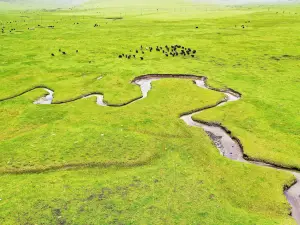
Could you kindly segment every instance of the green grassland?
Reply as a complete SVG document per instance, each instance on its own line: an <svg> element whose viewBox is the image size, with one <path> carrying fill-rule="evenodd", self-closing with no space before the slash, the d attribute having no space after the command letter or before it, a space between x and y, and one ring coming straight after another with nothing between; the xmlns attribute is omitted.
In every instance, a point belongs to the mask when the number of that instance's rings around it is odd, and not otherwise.
<svg viewBox="0 0 300 225"><path fill-rule="evenodd" d="M46 93L40 88L10 100L0 102L0 224L285 224L296 224L289 215L290 207L283 193L283 185L292 183L294 179L289 173L231 161L221 156L208 137L202 129L189 127L178 117L183 113L215 103L224 97L221 93L198 88L191 80L165 79L155 82L147 98L123 107L102 107L95 104L96 98L84 99L61 105L33 105L34 101ZM204 75L208 77L208 84L214 87L229 87L243 94L242 99L195 115L194 119L220 122L231 130L242 142L246 154L250 157L300 169L300 110L300 82L299 78L300 60L300 9L298 5L262 6L214 6L167 0L157 8L158 1L122 1L94 1L69 9L20 11L4 10L0 11L0 22L5 32L0 34L0 99L16 95L34 87L42 85L54 90L55 102L65 101L92 92L103 92L105 101L111 104L121 104L141 96L140 88L130 82L137 76L148 74L187 74ZM166 57L162 53L145 51L144 60L117 58L120 53L128 54L142 46L172 45L180 44L197 50L196 57ZM122 16L121 20L107 19ZM59 49L68 53L63 56Z"/></svg>

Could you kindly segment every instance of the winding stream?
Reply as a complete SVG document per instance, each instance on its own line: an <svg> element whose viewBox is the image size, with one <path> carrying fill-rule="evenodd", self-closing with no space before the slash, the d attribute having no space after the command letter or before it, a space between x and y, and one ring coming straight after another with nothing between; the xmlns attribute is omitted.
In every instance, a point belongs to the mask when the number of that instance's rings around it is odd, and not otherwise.
<svg viewBox="0 0 300 225"><path fill-rule="evenodd" d="M207 78L193 75L176 75L171 74L167 75L145 75L136 78L131 82L141 87L142 97L136 99L118 106L121 107L130 104L147 97L148 93L151 89L151 83L154 81L165 78L189 79L194 81L194 82L198 87L215 91L225 94L225 98L218 103L190 113L184 114L180 117L188 126L198 127L203 129L209 136L219 151L221 155L230 159L244 163L251 163L259 166L270 167L274 169L291 172L296 178L296 182L290 187L284 190L284 194L286 197L292 208L291 214L298 224L300 225L300 173L291 169L285 168L273 164L258 161L250 160L244 155L243 148L240 142L237 138L231 136L231 132L227 128L215 123L210 123L203 121L195 121L192 119L193 115L200 113L205 110L216 107L221 107L228 102L237 101L241 99L241 94L231 89L218 89L208 86L206 83ZM54 95L53 91L44 87L35 87L38 88L42 88L48 92L47 95L35 101L34 104L62 104L84 98L96 97L97 99L96 103L101 106L111 106L115 107L118 105L111 105L105 102L103 94L92 94L86 95L67 101L57 103L53 103ZM33 90L32 89L17 95L3 100L8 100Z"/></svg>

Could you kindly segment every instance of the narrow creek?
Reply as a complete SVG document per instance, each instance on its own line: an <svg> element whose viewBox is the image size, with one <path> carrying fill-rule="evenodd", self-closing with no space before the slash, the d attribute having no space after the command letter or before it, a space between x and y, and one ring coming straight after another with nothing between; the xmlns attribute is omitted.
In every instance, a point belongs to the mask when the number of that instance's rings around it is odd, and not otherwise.
<svg viewBox="0 0 300 225"><path fill-rule="evenodd" d="M173 74L163 75L145 75L137 77L131 82L141 87L142 97L136 99L118 106L121 107L130 104L147 97L148 93L151 89L151 82L165 78L190 79L200 88L207 89L223 93L226 97L224 99L214 105L208 106L202 109L190 113L184 114L180 117L187 125L203 129L209 136L221 155L235 161L254 164L258 166L268 167L279 170L291 172L296 178L296 182L290 187L284 190L284 194L286 197L292 208L291 215L296 221L300 225L300 173L291 169L283 168L274 164L251 160L246 157L244 153L243 148L240 142L237 138L231 136L231 132L227 128L215 123L210 123L203 121L195 121L192 119L193 115L201 113L203 111L216 107L221 107L228 102L237 101L241 99L242 95L239 93L231 89L218 89L208 86L206 82L208 78L192 75L177 75ZM54 96L54 92L48 88L43 87L48 93L47 95L35 101L34 104L62 104L84 98L96 97L97 99L96 103L101 106L111 106L115 107L118 105L111 105L105 102L103 94L91 94L82 96L71 100L58 103L53 103ZM15 97L11 97L3 100L11 99ZM20 94L15 96L16 97L22 95ZM32 91L30 90L26 92Z"/></svg>

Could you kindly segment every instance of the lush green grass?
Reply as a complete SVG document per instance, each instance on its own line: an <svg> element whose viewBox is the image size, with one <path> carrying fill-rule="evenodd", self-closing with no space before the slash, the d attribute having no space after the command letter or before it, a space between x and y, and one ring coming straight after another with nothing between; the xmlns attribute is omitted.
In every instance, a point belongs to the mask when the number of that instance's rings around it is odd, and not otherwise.
<svg viewBox="0 0 300 225"><path fill-rule="evenodd" d="M295 224L289 215L289 206L283 194L283 185L291 183L294 179L290 174L271 169L233 162L221 156L202 129L188 127L178 118L181 113L212 104L223 98L222 94L198 88L189 80L164 79L153 83L153 89L147 98L122 108L97 107L94 99L84 99L61 105L33 105L33 101L44 94L44 90L36 90L11 100L0 102L0 200L0 224L199 224ZM44 85L55 91L55 101L62 101L95 91L104 93L105 101L114 104L121 104L141 95L139 87L130 83L134 77L144 74L166 73L206 75L209 79L209 84L215 87L229 87L243 93L242 100L198 114L195 119L219 121L229 128L242 142L249 156L299 168L300 149L299 86L298 72L300 64L299 46L300 10L298 6L262 7L238 7L194 6L179 2L166 2L158 11L154 3L129 7L120 7L112 1L103 8L95 8L95 2L70 10L17 12L13 11L1 12L0 19L5 27L5 33L0 35L0 99L15 95L35 86ZM119 59L118 55L143 46L167 45L178 44L199 50L195 58L185 57L170 58L156 52L146 52L144 61ZM104 18L122 15L122 20L109 20ZM248 21L246 30L239 27ZM58 52L60 48L68 54L64 55ZM48 25L54 25L55 29L48 29ZM68 170L63 169L71 166L76 168ZM96 22L101 27L93 27ZM14 27L16 31L9 32Z"/></svg>

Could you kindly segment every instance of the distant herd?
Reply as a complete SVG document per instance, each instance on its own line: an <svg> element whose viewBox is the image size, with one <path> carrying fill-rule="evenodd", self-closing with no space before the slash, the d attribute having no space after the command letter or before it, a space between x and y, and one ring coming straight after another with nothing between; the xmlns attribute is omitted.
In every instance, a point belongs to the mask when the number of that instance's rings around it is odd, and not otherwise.
<svg viewBox="0 0 300 225"><path fill-rule="evenodd" d="M181 45L170 45L172 46L165 45L164 47L160 46L156 46L155 48L155 52L158 52L163 54L167 57L185 56L189 56L193 58L194 58L197 52L197 50L194 50L190 48L185 47ZM125 54L123 53L118 55L118 58L123 59L121 58L134 59L139 58L140 60L144 60L146 52L150 53L154 52L154 48L150 46L149 47L145 47L141 45L140 48L133 51L131 49L129 54Z"/></svg>

